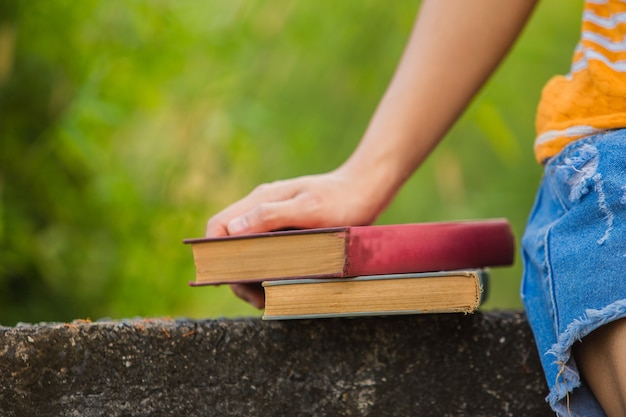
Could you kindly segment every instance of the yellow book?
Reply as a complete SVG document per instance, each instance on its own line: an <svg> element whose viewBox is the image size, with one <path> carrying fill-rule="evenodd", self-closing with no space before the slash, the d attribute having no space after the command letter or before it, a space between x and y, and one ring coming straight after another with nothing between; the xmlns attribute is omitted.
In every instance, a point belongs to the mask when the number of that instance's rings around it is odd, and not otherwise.
<svg viewBox="0 0 626 417"><path fill-rule="evenodd" d="M466 270L388 275L363 276L352 278L328 279L301 279L263 282L265 293L265 311L263 319L270 320L388 315L459 312L464 313L473 313L485 299L488 273L485 269Z"/></svg>

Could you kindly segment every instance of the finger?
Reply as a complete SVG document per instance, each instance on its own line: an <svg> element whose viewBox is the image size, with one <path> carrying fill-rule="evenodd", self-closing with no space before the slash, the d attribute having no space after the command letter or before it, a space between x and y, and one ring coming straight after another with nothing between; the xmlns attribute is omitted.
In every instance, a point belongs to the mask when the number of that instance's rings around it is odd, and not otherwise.
<svg viewBox="0 0 626 417"><path fill-rule="evenodd" d="M260 284L232 284L230 286L234 294L238 297L247 302L255 307L260 309L264 308L265 302L264 290Z"/></svg>
<svg viewBox="0 0 626 417"><path fill-rule="evenodd" d="M304 193L287 200L276 202L260 204L251 210L231 220L226 227L229 235L238 235L250 233L259 233L290 228L308 228L326 226L330 225L333 217L319 211L320 203ZM321 224L320 219L325 219L326 224Z"/></svg>
<svg viewBox="0 0 626 417"><path fill-rule="evenodd" d="M226 227L223 223L218 220L220 219L211 218L207 223L205 231L205 237L220 237L227 236L228 232Z"/></svg>
<svg viewBox="0 0 626 417"><path fill-rule="evenodd" d="M237 218L259 206L266 203L276 202L290 198L297 194L298 181L279 181L268 184L263 184L257 187L248 195L220 212L209 219L206 226L205 236L210 237L216 237L225 236L231 234L241 234L248 233L248 228L246 223L233 227L230 231L227 226L232 220Z"/></svg>
<svg viewBox="0 0 626 417"><path fill-rule="evenodd" d="M259 197L254 197L249 195L232 204L209 219L206 228L206 237L217 237L229 235L227 224L234 218L236 218L249 211L262 202Z"/></svg>

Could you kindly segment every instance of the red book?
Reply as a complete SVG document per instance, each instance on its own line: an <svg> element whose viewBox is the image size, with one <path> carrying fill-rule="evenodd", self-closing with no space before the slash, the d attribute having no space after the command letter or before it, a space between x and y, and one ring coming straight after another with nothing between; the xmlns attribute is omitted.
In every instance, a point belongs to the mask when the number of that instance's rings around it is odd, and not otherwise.
<svg viewBox="0 0 626 417"><path fill-rule="evenodd" d="M346 227L283 231L231 237L188 239L183 242L192 246L196 270L196 281L191 285L206 285L241 282L258 282L283 279L305 278L343 277L424 272L478 268L509 265L513 262L515 249L514 238L510 225L504 218L483 220Z"/></svg>

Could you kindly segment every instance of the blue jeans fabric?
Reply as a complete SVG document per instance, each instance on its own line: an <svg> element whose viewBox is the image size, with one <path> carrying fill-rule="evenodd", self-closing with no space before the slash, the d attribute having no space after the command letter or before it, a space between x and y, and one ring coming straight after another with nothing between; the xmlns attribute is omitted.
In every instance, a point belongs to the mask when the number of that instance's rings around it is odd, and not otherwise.
<svg viewBox="0 0 626 417"><path fill-rule="evenodd" d="M534 334L550 391L547 400L558 416L605 416L594 396L581 379L571 351L572 345L602 325L626 316L626 128L607 132L575 141L546 163L541 185L522 240L522 250L524 269L521 292L528 318Z"/></svg>

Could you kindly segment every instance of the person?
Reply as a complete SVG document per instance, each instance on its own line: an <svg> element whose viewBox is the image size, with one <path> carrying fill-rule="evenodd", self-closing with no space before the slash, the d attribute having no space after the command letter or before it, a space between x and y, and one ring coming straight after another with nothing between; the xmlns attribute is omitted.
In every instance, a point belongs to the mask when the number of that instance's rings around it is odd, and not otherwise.
<svg viewBox="0 0 626 417"><path fill-rule="evenodd" d="M558 416L626 416L626 281L622 278L626 265L626 128L626 0L585 0L581 39L575 50L570 74L553 77L543 90L536 121L538 134L533 147L537 160L544 165L544 173L522 242L524 269L521 292L550 390L547 399ZM509 50L532 13L537 0L424 0L403 54L392 79L355 151L342 165L330 172L263 184L207 221L206 235L212 237L262 232L285 228L304 228L369 224L375 221L403 184L435 148ZM234 285L235 294L262 309L264 301L261 288L248 285Z"/></svg>

